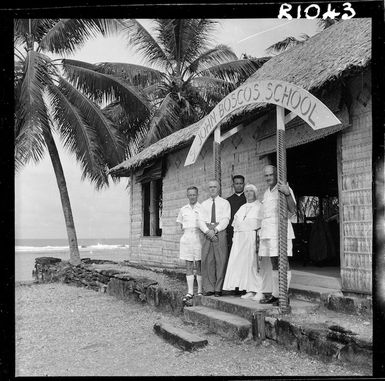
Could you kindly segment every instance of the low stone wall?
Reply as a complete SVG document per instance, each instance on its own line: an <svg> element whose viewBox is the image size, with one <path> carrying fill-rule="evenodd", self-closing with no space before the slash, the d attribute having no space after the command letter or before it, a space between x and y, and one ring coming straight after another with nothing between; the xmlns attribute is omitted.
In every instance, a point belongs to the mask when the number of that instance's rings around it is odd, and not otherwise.
<svg viewBox="0 0 385 381"><path fill-rule="evenodd" d="M357 296L342 296L334 294L317 292L309 290L297 289L289 289L289 295L295 298L307 301L313 301L319 303L319 305L333 311L357 315L372 317L373 310L372 309L372 296L364 298ZM127 262L127 264L131 267L137 268L145 270L150 270L154 272L164 274L170 277L181 281L185 281L185 272L164 268L155 267L150 267L139 264L135 264Z"/></svg>
<svg viewBox="0 0 385 381"><path fill-rule="evenodd" d="M35 268L33 273L36 282L40 283L61 282L83 287L108 294L124 300L131 300L148 303L167 312L171 312L175 315L180 315L183 311L182 294L171 290L166 290L159 286L157 282L148 278L135 276L135 278L123 271L108 269L94 269L89 266L93 264L117 264L116 262L105 260L99 260L83 259L81 264L74 266L66 261L51 257L41 257L36 259L35 264Z"/></svg>
<svg viewBox="0 0 385 381"><path fill-rule="evenodd" d="M307 326L303 324L298 324L294 322L290 322L283 318L278 318L271 316L265 316L265 331L266 337L289 349L293 349L323 359L324 361L337 360L358 364L367 364L373 361L372 343L364 340L360 340L350 333L342 330L337 326L332 329L322 326L316 327L314 324Z"/></svg>

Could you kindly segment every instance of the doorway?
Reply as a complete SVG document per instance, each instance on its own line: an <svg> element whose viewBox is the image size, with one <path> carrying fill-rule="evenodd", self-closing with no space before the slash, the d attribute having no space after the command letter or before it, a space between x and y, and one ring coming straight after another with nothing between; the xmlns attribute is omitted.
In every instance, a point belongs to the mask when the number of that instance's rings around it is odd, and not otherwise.
<svg viewBox="0 0 385 381"><path fill-rule="evenodd" d="M287 149L287 172L288 182L295 195L297 203L297 214L291 218L296 239L293 240L293 256L290 261L291 268L298 271L303 279L302 283L318 284L319 287L334 288L340 288L340 245L339 212L337 165L337 138L335 134L310 143ZM272 164L276 164L276 155L272 154L269 158Z"/></svg>

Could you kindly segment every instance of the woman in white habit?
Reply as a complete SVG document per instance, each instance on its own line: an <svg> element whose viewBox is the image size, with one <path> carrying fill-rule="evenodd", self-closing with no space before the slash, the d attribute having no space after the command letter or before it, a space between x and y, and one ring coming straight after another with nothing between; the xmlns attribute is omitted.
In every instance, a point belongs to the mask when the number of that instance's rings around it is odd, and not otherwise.
<svg viewBox="0 0 385 381"><path fill-rule="evenodd" d="M257 300L261 300L261 284L262 280L259 274L257 259L257 244L256 231L260 229L261 224L260 215L261 204L257 199L257 188L252 184L247 184L244 191L246 198L246 204L242 205L235 215L232 225L234 229L233 243L229 258L227 269L223 286L223 290L233 290L238 287L240 291L245 290L248 292L240 298Z"/></svg>

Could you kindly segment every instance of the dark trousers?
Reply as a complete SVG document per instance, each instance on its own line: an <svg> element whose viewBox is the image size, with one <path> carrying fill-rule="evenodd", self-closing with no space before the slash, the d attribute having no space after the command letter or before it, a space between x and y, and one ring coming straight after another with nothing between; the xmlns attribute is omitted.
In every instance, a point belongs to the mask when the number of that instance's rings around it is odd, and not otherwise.
<svg viewBox="0 0 385 381"><path fill-rule="evenodd" d="M209 239L205 238L202 247L202 260L201 267L203 286L204 292L221 292L224 280L228 258L226 231L225 230L218 233L218 241L212 243Z"/></svg>

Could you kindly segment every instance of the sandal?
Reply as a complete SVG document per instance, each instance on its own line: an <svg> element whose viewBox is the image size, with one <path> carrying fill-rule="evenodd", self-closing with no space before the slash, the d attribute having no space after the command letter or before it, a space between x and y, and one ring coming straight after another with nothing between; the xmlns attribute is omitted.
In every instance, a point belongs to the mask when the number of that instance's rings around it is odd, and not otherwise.
<svg viewBox="0 0 385 381"><path fill-rule="evenodd" d="M183 302L186 302L192 299L193 297L193 295L189 293L188 293L183 297L182 301L183 299Z"/></svg>

